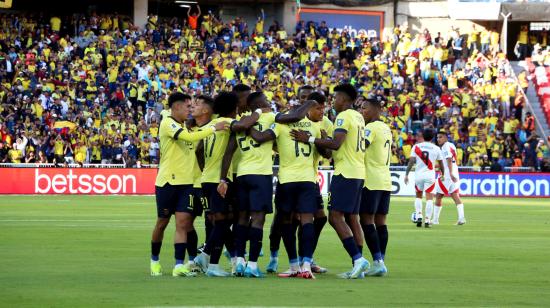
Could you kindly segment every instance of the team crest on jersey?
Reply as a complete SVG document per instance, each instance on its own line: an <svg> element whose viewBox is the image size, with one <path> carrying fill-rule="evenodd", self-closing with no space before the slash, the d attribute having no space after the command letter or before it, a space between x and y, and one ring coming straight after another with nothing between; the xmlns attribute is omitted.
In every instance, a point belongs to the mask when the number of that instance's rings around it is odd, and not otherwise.
<svg viewBox="0 0 550 308"><path fill-rule="evenodd" d="M371 133L371 130L367 129L365 131L365 137L369 137Z"/></svg>
<svg viewBox="0 0 550 308"><path fill-rule="evenodd" d="M270 129L275 129L276 125L274 122L272 125L271 123Z"/></svg>
<svg viewBox="0 0 550 308"><path fill-rule="evenodd" d="M174 123L171 124L171 125L173 129L177 129L177 125Z"/></svg>
<svg viewBox="0 0 550 308"><path fill-rule="evenodd" d="M336 121L336 125L338 126L342 126L344 122L344 120L343 119L339 119Z"/></svg>

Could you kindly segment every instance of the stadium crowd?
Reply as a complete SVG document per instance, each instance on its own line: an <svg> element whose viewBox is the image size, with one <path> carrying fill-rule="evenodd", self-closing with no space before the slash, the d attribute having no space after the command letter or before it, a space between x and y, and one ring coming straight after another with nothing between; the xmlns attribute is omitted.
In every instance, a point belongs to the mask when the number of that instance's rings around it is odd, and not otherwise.
<svg viewBox="0 0 550 308"><path fill-rule="evenodd" d="M413 35L403 26L377 39L361 32L353 36L345 30L341 33L326 24L300 21L294 29L284 29L276 22L266 27L262 11L255 25L249 25L241 18L222 23L213 13L201 14L200 9L191 8L187 17L167 19L150 16L145 30L141 31L120 15L92 15L69 18L5 14L0 16L0 162L25 163L115 163L133 167L159 163L158 135L160 112L167 107L167 95L177 91L195 95L212 95L242 83L264 92L275 111L283 111L298 102L297 91L301 86L310 85L330 96L334 87L343 80L353 84L363 96L375 95L386 103L384 119L391 126L394 137L392 165L406 165L418 129L428 126L446 130L457 147L458 164L500 171L509 166L541 168L549 156L547 144L536 135L534 115L523 112L525 98L520 89L529 86L525 74L516 79L505 55L499 51L499 32L474 29L466 34L452 28L448 33L433 34L429 30ZM326 114L334 120L335 110L327 107Z"/></svg>

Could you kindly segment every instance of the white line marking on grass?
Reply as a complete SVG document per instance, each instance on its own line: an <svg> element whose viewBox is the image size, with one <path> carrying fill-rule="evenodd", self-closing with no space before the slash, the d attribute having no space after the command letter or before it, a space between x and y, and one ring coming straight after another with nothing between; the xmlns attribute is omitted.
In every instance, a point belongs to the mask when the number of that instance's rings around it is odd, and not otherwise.
<svg viewBox="0 0 550 308"><path fill-rule="evenodd" d="M16 201L19 202L28 202L39 203L43 203L62 202L71 202L75 200L63 199L53 199L55 198L47 199L21 199L17 198Z"/></svg>
<svg viewBox="0 0 550 308"><path fill-rule="evenodd" d="M124 220L96 220L92 219L88 220L82 219L0 219L0 222L130 222L128 221L135 222L152 222L149 220L128 220L130 219Z"/></svg>

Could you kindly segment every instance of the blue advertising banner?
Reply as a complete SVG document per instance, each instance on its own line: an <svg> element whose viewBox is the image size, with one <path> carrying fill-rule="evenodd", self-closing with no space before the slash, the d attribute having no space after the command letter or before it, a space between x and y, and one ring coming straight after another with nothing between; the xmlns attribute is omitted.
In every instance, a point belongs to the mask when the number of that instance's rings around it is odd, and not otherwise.
<svg viewBox="0 0 550 308"><path fill-rule="evenodd" d="M374 11L350 10L328 9L322 9L302 8L299 12L298 19L306 22L313 21L319 24L324 20L330 28L330 29L335 28L340 32L346 29L352 37L357 37L358 35L362 35L370 37L380 37L384 27L384 12Z"/></svg>
<svg viewBox="0 0 550 308"><path fill-rule="evenodd" d="M460 191L461 195L478 196L495 196L518 197L550 197L550 174L546 173L486 173L481 172L477 173L466 173L460 174Z"/></svg>
<svg viewBox="0 0 550 308"><path fill-rule="evenodd" d="M550 198L550 173L499 173L477 172L464 172L460 174L460 196L483 197L519 197ZM391 194L399 196L414 196L416 192L414 185L414 171L409 176L409 184L404 184L405 171L391 171L392 187ZM322 194L327 196L330 186L333 170L319 170L318 174L319 180L319 186ZM277 182L277 170L275 167L274 172L274 187Z"/></svg>

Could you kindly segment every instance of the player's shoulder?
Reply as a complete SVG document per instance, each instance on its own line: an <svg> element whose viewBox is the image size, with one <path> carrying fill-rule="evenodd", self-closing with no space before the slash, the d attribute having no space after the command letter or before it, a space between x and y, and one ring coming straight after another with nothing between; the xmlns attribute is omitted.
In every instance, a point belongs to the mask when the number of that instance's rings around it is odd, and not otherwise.
<svg viewBox="0 0 550 308"><path fill-rule="evenodd" d="M167 117L171 116L171 114L170 110L166 109L162 110L160 113L161 119L167 118Z"/></svg>
<svg viewBox="0 0 550 308"><path fill-rule="evenodd" d="M371 130L375 130L379 132L389 132L391 131L389 126L387 124L380 120L377 120L366 124L366 128Z"/></svg>
<svg viewBox="0 0 550 308"><path fill-rule="evenodd" d="M441 147L447 149L455 148L455 145L452 143L448 141Z"/></svg>
<svg viewBox="0 0 550 308"><path fill-rule="evenodd" d="M271 117L275 117L278 113L279 112L270 111L268 112L266 112L262 113L262 115Z"/></svg>
<svg viewBox="0 0 550 308"><path fill-rule="evenodd" d="M325 127L329 126L333 126L333 125L332 121L326 116L323 116L323 118L321 122L323 124L321 125Z"/></svg>
<svg viewBox="0 0 550 308"><path fill-rule="evenodd" d="M250 116L251 114L251 112L250 111L246 111L242 113L237 115L236 118L236 120L240 120L242 118L246 116Z"/></svg>
<svg viewBox="0 0 550 308"><path fill-rule="evenodd" d="M225 117L218 117L213 119L207 124L212 125L213 125L217 123L224 122L230 122L234 120L233 118Z"/></svg>
<svg viewBox="0 0 550 308"><path fill-rule="evenodd" d="M170 114L169 116L165 117L161 120L160 126L163 127L170 127L174 129L176 128L180 128L182 127L181 123L180 123L174 119Z"/></svg>

